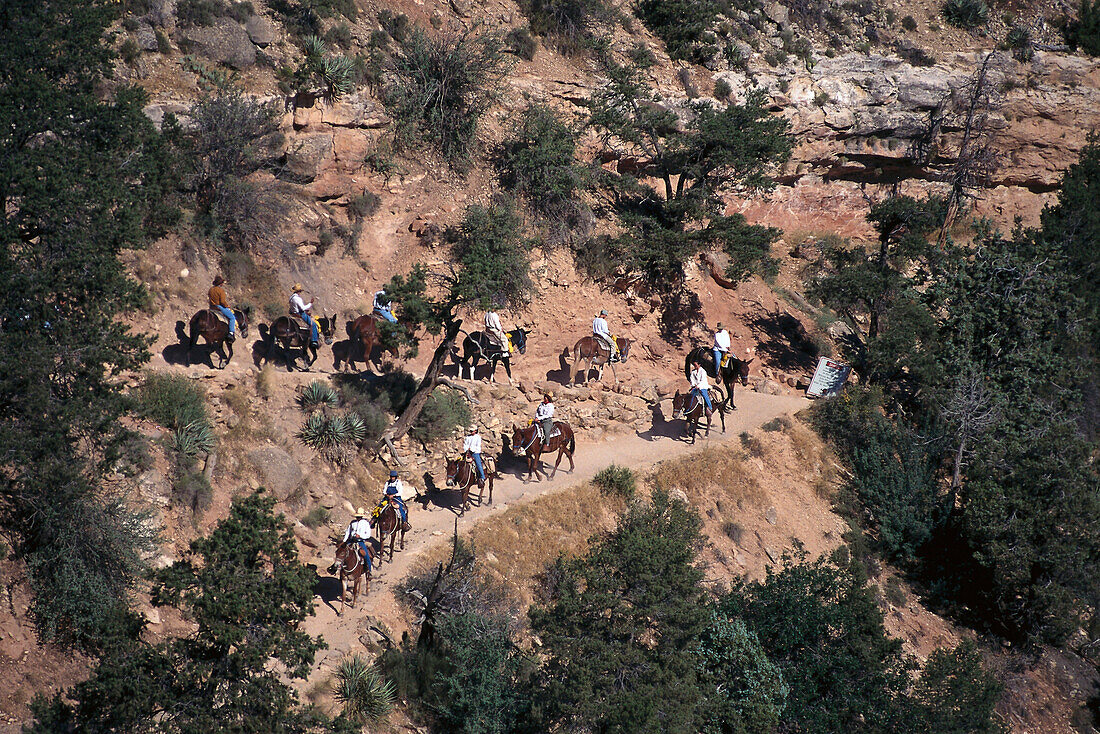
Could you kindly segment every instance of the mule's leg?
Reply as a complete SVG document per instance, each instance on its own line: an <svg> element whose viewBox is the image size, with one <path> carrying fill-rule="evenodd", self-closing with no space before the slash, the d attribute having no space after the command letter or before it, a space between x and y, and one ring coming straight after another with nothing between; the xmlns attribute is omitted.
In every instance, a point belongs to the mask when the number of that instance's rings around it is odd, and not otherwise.
<svg viewBox="0 0 1100 734"><path fill-rule="evenodd" d="M392 565L394 559L394 547L397 537L397 533L398 529L396 525L390 537L390 560ZM396 522L400 523L400 518L398 517Z"/></svg>
<svg viewBox="0 0 1100 734"><path fill-rule="evenodd" d="M487 361L490 367L490 383L495 383L495 372L498 364L498 360L492 358L488 358Z"/></svg>
<svg viewBox="0 0 1100 734"><path fill-rule="evenodd" d="M369 595L369 591L370 581L371 577L369 572L365 571L363 575L364 583L364 595L365 597Z"/></svg>
<svg viewBox="0 0 1100 734"><path fill-rule="evenodd" d="M564 444L558 451L557 459L556 459L553 470L550 474L549 478L553 479L560 464L562 458L566 450Z"/></svg>
<svg viewBox="0 0 1100 734"><path fill-rule="evenodd" d="M227 354L227 358L224 366L227 366L233 357L233 341L226 341L225 344Z"/></svg>
<svg viewBox="0 0 1100 734"><path fill-rule="evenodd" d="M495 476L495 472L488 477L488 483L489 496L488 500L490 505L492 505L493 484Z"/></svg>
<svg viewBox="0 0 1100 734"><path fill-rule="evenodd" d="M400 549L403 551L405 548L405 533L404 524L403 522L401 529Z"/></svg>
<svg viewBox="0 0 1100 734"><path fill-rule="evenodd" d="M339 616L342 616L345 610L346 596L347 590L346 588L345 573L343 569L340 570L340 586L341 590L340 599L341 604L340 609Z"/></svg>
<svg viewBox="0 0 1100 734"><path fill-rule="evenodd" d="M461 502L460 503L460 510L459 517L464 516L469 504L469 486L465 486L460 491Z"/></svg>

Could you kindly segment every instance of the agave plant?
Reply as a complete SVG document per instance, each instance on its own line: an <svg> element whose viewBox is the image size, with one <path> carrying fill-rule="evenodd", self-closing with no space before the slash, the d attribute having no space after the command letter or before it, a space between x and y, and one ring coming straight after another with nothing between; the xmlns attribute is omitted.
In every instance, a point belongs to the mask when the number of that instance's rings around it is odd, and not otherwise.
<svg viewBox="0 0 1100 734"><path fill-rule="evenodd" d="M299 406L304 410L312 410L319 407L335 407L338 402L338 397L334 388L323 381L315 380L305 387L297 399Z"/></svg>
<svg viewBox="0 0 1100 734"><path fill-rule="evenodd" d="M380 720L391 711L395 697L395 690L393 684L382 677L377 668L358 654L342 659L336 670L336 680L333 687L333 696L343 707L343 713L350 719L358 723Z"/></svg>
<svg viewBox="0 0 1100 734"><path fill-rule="evenodd" d="M342 417L351 441L357 444L362 442L367 434L367 427L365 422L362 417L355 413L349 413Z"/></svg>
<svg viewBox="0 0 1100 734"><path fill-rule="evenodd" d="M318 412L310 415L297 435L302 442L321 453L325 458L342 465L348 463L355 453L355 446L366 436L366 428L361 418L353 415L345 416L331 416Z"/></svg>
<svg viewBox="0 0 1100 734"><path fill-rule="evenodd" d="M355 62L347 56L339 55L322 58L317 68L317 72L326 89L327 96L334 101L339 99L353 90L355 78Z"/></svg>
<svg viewBox="0 0 1100 734"><path fill-rule="evenodd" d="M204 421L193 421L177 428L173 437L173 442L175 450L182 455L191 458L213 450L216 442L211 425Z"/></svg>

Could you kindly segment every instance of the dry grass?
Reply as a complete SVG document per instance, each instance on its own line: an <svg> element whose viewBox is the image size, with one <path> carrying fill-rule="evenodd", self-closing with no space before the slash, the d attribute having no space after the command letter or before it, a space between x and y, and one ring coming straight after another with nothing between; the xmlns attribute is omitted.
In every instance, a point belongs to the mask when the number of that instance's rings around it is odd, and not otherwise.
<svg viewBox="0 0 1100 734"><path fill-rule="evenodd" d="M653 477L657 486L670 491L676 489L683 490L692 505L700 506L704 500L709 501L719 497L735 503L740 502L758 505L766 500L766 495L755 475L756 470L746 466L739 452L727 448L709 447L696 454L675 461L663 463Z"/></svg>
<svg viewBox="0 0 1100 734"><path fill-rule="evenodd" d="M262 399L266 400L272 397L274 390L274 374L275 370L273 366L269 364L265 364L262 370L255 374L255 384L257 395Z"/></svg>

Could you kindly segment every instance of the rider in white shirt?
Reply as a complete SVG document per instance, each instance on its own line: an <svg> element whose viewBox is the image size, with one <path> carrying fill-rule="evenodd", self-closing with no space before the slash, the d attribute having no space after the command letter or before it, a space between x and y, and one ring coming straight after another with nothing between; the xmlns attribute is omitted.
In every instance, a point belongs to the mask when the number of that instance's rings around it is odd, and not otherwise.
<svg viewBox="0 0 1100 734"><path fill-rule="evenodd" d="M289 302L289 309L292 315L299 317L310 328L311 334L310 339L313 347L317 347L319 343L319 327L316 321L310 312L312 308L312 302L306 304L301 295L303 288L302 283L296 283L293 287L293 292Z"/></svg>
<svg viewBox="0 0 1100 734"><path fill-rule="evenodd" d="M608 346L611 352L608 360L616 360L620 354L615 340L611 334L606 319L607 314L606 310L601 310L592 323L593 336Z"/></svg>
<svg viewBox="0 0 1100 734"><path fill-rule="evenodd" d="M407 524L408 512L403 496L403 487L402 483L398 477L396 470L391 470L389 480L384 488L384 500L387 501L392 499L397 503L402 522Z"/></svg>
<svg viewBox="0 0 1100 734"><path fill-rule="evenodd" d="M373 303L373 311L391 323L398 322L392 312L392 303L383 287L374 294Z"/></svg>
<svg viewBox="0 0 1100 734"><path fill-rule="evenodd" d="M371 558L369 550L369 542L372 537L372 527L366 518L367 512L361 507L356 510L355 518L349 525L345 532L343 539L344 544L353 543L358 545L360 554L369 568L371 563Z"/></svg>
<svg viewBox="0 0 1100 734"><path fill-rule="evenodd" d="M714 337L714 344L712 348L715 362L715 374L718 375L721 367L723 356L731 351L731 337L721 322L719 322Z"/></svg>
<svg viewBox="0 0 1100 734"><path fill-rule="evenodd" d="M477 469L479 477L479 486L483 486L486 477L482 460L482 439L479 433L476 425L470 425L467 429L466 435L464 439L462 451L464 455L468 453L470 454Z"/></svg>
<svg viewBox="0 0 1100 734"><path fill-rule="evenodd" d="M507 335L504 330L499 316L495 311L489 310L485 316L485 323L486 331L491 341L499 346L503 350L509 353L511 352L511 347Z"/></svg>
<svg viewBox="0 0 1100 734"><path fill-rule="evenodd" d="M542 428L543 433L541 441L545 444L551 434L554 422L553 418L555 407L552 401L552 393L545 393L542 403L538 405L535 414L535 420Z"/></svg>
<svg viewBox="0 0 1100 734"><path fill-rule="evenodd" d="M691 392L697 394L701 397L705 404L708 417L712 411L712 406L709 393L709 383L707 374L705 370L698 361L693 361L690 377Z"/></svg>

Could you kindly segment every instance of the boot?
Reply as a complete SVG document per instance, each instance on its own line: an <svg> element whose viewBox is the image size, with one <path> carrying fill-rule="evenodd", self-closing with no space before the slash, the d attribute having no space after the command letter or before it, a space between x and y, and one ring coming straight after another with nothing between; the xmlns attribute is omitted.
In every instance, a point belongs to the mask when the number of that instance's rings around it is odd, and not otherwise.
<svg viewBox="0 0 1100 734"><path fill-rule="evenodd" d="M406 520L402 522L402 529L405 533L411 530L411 526L407 520Z"/></svg>

